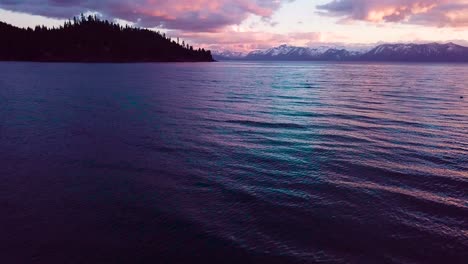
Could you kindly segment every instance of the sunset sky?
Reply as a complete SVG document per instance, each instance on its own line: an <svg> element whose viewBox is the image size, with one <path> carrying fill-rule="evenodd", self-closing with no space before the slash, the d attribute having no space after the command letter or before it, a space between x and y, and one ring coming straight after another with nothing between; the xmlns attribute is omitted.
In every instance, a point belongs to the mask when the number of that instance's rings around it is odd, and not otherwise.
<svg viewBox="0 0 468 264"><path fill-rule="evenodd" d="M179 36L194 44L217 50L226 50L247 51L285 44L305 46L333 43L362 44L384 42L421 42L434 41L443 42L452 41L468 46L468 0L289 0L132 0L0 0L0 20L23 27L39 24L50 26L60 25L64 19L83 13L97 13L103 17L138 26L162 30L174 37Z"/></svg>

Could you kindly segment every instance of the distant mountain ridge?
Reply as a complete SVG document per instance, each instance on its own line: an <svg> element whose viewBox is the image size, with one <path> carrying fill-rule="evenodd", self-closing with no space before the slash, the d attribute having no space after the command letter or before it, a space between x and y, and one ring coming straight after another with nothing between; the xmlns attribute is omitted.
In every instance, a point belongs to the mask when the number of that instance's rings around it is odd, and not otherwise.
<svg viewBox="0 0 468 264"><path fill-rule="evenodd" d="M461 46L453 43L442 44L436 43L431 43L427 44L386 44L378 46L368 52L361 55L360 60L379 61L404 61L427 62L468 62L468 47Z"/></svg>
<svg viewBox="0 0 468 264"><path fill-rule="evenodd" d="M48 28L38 26L34 29L24 29L0 22L0 61L27 61L50 62L203 62L214 61L210 52L203 49L195 49L186 43L173 40L161 33L145 29L123 26L105 20L101 20L95 16L81 16L81 18L75 18L71 21L67 21L64 25L58 28Z"/></svg>
<svg viewBox="0 0 468 264"><path fill-rule="evenodd" d="M248 54L245 58L251 60L271 60L269 59L277 60L275 59L284 60L341 60L349 57L358 55L358 52L354 51L349 51L341 47L322 46L316 47L299 47L284 45L262 51L254 51Z"/></svg>
<svg viewBox="0 0 468 264"><path fill-rule="evenodd" d="M443 44L435 43L429 43L427 44L383 44L367 50L362 50L349 49L341 47L331 47L327 46L317 47L300 47L284 45L264 50L260 50L254 51L242 56L237 56L224 57L220 54L215 54L215 58L220 60L227 59L232 60L236 59L241 60L268 61L369 61L373 61L418 62L468 62L468 47L466 47L452 43Z"/></svg>

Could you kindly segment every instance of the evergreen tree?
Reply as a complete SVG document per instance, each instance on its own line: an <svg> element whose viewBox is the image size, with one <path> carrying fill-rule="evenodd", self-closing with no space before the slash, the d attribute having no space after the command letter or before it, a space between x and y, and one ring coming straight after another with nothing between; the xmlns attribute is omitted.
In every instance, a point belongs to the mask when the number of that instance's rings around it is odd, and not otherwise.
<svg viewBox="0 0 468 264"><path fill-rule="evenodd" d="M48 28L44 26L37 26L33 29L22 29L0 22L0 35L4 41L0 41L0 60L35 61L84 61L97 62L106 61L110 62L151 61L213 61L211 55L200 49L196 50L184 41L181 45L167 37L165 33L156 32L149 30L120 25L106 20L101 20L98 16L81 14L79 18L75 17L71 20L66 21L63 26L56 28Z"/></svg>

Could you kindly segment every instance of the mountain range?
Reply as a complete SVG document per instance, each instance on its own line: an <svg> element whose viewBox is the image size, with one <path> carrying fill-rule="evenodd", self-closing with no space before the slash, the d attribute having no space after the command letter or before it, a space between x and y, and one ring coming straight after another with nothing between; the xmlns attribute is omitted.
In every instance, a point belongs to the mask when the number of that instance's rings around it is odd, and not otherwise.
<svg viewBox="0 0 468 264"><path fill-rule="evenodd" d="M263 50L258 50L245 54L233 52L214 52L213 55L216 60L242 60L265 61L375 61L414 62L468 62L468 47L461 46L450 42L445 44L434 43L422 44L385 44L379 45L373 48L360 49L331 46L309 47L300 47L285 45Z"/></svg>

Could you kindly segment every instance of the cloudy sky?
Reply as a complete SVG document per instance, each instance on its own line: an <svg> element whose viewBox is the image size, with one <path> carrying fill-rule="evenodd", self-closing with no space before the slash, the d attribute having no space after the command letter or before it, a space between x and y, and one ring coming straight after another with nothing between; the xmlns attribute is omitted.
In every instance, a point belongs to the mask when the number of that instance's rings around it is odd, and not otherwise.
<svg viewBox="0 0 468 264"><path fill-rule="evenodd" d="M99 0L0 0L0 20L23 27L39 24L50 26L59 25L66 19L82 13L93 12L109 19L114 19L122 23L129 23L144 27L166 31L171 36L179 36L196 45L201 45L212 49L246 51L284 44L309 46L324 43L343 43L354 44L361 43L431 41L445 42L454 41L468 46L468 0Z"/></svg>

